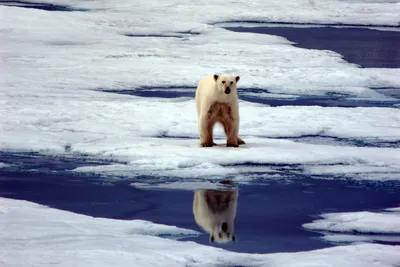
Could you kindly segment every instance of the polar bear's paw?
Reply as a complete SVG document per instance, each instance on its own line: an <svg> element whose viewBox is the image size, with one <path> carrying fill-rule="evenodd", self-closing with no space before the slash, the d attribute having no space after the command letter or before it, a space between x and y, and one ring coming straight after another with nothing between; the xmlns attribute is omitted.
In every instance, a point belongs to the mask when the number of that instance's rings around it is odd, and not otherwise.
<svg viewBox="0 0 400 267"><path fill-rule="evenodd" d="M201 142L200 145L202 147L211 147L215 145L217 145L213 142Z"/></svg>
<svg viewBox="0 0 400 267"><path fill-rule="evenodd" d="M238 147L240 146L236 143L227 143L227 145L225 146L230 147Z"/></svg>

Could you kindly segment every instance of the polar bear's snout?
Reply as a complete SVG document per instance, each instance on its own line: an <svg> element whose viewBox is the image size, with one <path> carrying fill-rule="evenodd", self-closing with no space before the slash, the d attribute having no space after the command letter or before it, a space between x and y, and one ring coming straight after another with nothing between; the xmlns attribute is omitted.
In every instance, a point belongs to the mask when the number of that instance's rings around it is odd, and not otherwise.
<svg viewBox="0 0 400 267"><path fill-rule="evenodd" d="M231 90L229 87L226 87L225 92L225 94L230 94Z"/></svg>
<svg viewBox="0 0 400 267"><path fill-rule="evenodd" d="M227 232L228 230L228 226L226 222L224 222L221 227L221 228L223 232Z"/></svg>

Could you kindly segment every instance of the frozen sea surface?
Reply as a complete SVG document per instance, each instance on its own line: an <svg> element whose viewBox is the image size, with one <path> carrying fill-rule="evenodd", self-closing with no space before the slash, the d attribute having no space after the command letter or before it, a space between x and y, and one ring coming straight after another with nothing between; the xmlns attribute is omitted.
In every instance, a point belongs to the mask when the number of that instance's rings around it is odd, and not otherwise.
<svg viewBox="0 0 400 267"><path fill-rule="evenodd" d="M363 68L400 68L400 30L394 31L399 27L394 27L374 29L353 26L325 25L314 25L314 27L307 27L307 25L288 24L278 23L273 24L225 22L216 24L234 32L248 32L281 36L293 42L295 46L308 49L331 50L343 56L346 61L356 64ZM285 105L306 106L312 105L325 106L354 107L391 107L400 103L400 87L394 88L370 88L392 99L360 99L351 94L330 92L323 95L294 95L268 92L268 88L239 88L239 93L242 99L246 101L265 104L272 106L281 106ZM149 87L130 89L121 89L115 90L107 89L103 91L146 97L174 98L179 97L193 97L196 87Z"/></svg>
<svg viewBox="0 0 400 267"><path fill-rule="evenodd" d="M390 1L227 1L229 8L214 1L205 0L183 4L178 1L112 1L44 0L39 3L30 1L0 1L0 57L2 68L0 83L0 265L65 266L173 266L399 266L400 144L399 59L399 2ZM215 128L216 146L208 150L198 148L197 118L195 114L194 91L199 78L214 72L240 74L239 92L241 121L240 134L247 144L237 149L226 148L222 129ZM221 179L231 179L239 185L238 215L236 221L237 243L223 246L209 243L208 236L195 223L191 210L194 191L200 188L214 188ZM250 28L241 22L268 23L268 28Z"/></svg>

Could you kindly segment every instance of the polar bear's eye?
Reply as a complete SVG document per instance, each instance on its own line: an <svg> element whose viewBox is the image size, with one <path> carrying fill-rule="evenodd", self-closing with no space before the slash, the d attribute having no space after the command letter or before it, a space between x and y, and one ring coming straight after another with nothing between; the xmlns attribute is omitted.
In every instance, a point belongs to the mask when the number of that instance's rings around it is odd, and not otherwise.
<svg viewBox="0 0 400 267"><path fill-rule="evenodd" d="M222 81L223 84L225 84L225 81Z"/></svg>
<svg viewBox="0 0 400 267"><path fill-rule="evenodd" d="M233 81L231 81L230 83L232 86L233 82Z"/></svg>

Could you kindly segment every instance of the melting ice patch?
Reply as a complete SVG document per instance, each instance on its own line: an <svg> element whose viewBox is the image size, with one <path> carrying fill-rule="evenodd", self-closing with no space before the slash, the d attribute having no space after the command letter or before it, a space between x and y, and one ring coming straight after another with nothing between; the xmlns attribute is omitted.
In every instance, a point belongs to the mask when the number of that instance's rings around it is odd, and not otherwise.
<svg viewBox="0 0 400 267"><path fill-rule="evenodd" d="M306 174L322 176L338 176L352 178L356 178L362 180L400 180L400 170L399 166L394 165L390 166L384 164L382 165L378 162L375 164L360 164L348 165L342 164L334 165L336 164L330 165L306 166L304 168L304 173Z"/></svg>
<svg viewBox="0 0 400 267"><path fill-rule="evenodd" d="M321 238L326 241L332 243L338 244L349 243L370 243L378 241L378 242L393 243L399 243L400 241L400 235L357 235L335 234L327 234L322 237Z"/></svg>
<svg viewBox="0 0 400 267"><path fill-rule="evenodd" d="M136 235L157 236L168 236L174 239L174 237L194 236L200 234L194 230L178 228L179 227L158 224L142 220L123 221L103 218L96 218L65 211L60 211L26 201L12 200L4 198L0 198L0 206L2 233L2 241L8 240L11 241L34 241L46 237L50 240L67 241L71 243L86 239L93 240L101 236L118 237L128 237L135 238ZM5 234L6 230L12 230L13 233ZM30 231L24 228L30 224ZM52 229L56 229L56 233L52 233Z"/></svg>
<svg viewBox="0 0 400 267"><path fill-rule="evenodd" d="M376 93L371 87L400 88L399 73L398 69L361 69L344 61L339 54L329 51L310 50L293 47L289 41L282 37L247 33L234 33L209 24L213 21L231 18L241 19L252 16L252 19L275 19L282 14L280 19L307 20L336 20L340 22L363 17L371 23L380 18L390 24L398 23L395 11L398 5L388 3L379 5L363 4L352 5L334 1L316 9L305 3L281 3L277 1L266 4L262 1L257 1L252 4L237 2L227 3L229 10L209 1L188 4L183 7L173 0L167 5L161 1L155 8L151 5L118 1L117 5L105 2L98 5L102 8L93 12L44 12L39 10L0 6L1 12L6 15L1 17L1 36L7 45L3 52L6 72L19 74L18 70L24 70L24 76L9 75L4 83L14 89L6 95L30 97L40 92L42 97L73 97L78 90L81 98L90 99L86 90L99 88L112 89L137 88L145 86L195 86L200 77L215 72L234 72L242 75L241 86L249 88L265 88L274 93L321 94L336 92L353 95L362 98L385 99L383 95ZM59 1L78 7L94 8L97 2ZM184 38L163 38L178 32L197 32ZM374 9L374 17L368 16L360 6ZM149 37L126 37L127 31L132 35L149 35ZM55 88L62 90L61 94L51 94ZM182 18L182 23L176 23L175 16ZM388 12L378 18L376 12ZM196 10L200 15L193 17L192 10ZM23 89L28 87L32 90L28 93ZM167 9L173 16L165 15ZM69 53L60 53L66 48ZM339 10L338 14L329 12ZM307 16L298 11L305 11ZM247 16L243 11L248 10Z"/></svg>
<svg viewBox="0 0 400 267"><path fill-rule="evenodd" d="M381 241L390 243L393 242L400 242L400 213L396 212L400 208L390 208L380 212L369 212L365 211L355 212L329 213L320 215L321 219L317 219L310 223L303 224L303 227L307 229L320 232L325 235L321 238L327 241L335 243L347 243L368 242Z"/></svg>
<svg viewBox="0 0 400 267"><path fill-rule="evenodd" d="M150 100L138 97L125 98L119 95L112 95L106 99L102 99L104 93L92 92L94 98L90 101L73 99L38 101L34 107L29 99L21 98L18 103L25 102L25 107L17 112L10 106L6 109L9 115L1 118L5 126L0 139L2 149L33 150L79 157L85 154L120 162L112 165L84 167L75 170L81 172L92 172L108 175L125 176L150 175L158 176L195 177L235 176L240 175L246 166L251 173L254 164L303 164L312 166L306 170L316 174L335 169L329 165L365 165L397 179L400 159L399 149L387 147L374 147L386 142L397 142L400 138L400 112L390 108L362 108L282 107L272 108L241 101L241 119L240 134L248 144L237 149L226 148L222 127L215 128L216 143L220 145L209 149L199 149L198 144L197 121L194 100L167 101L160 99ZM317 136L331 136L346 139L346 144L340 147L322 142L315 145L298 137L310 135ZM358 140L368 140L370 147L357 147ZM373 179L388 179L384 177L377 177ZM239 167L235 165L250 165ZM286 140L292 138L297 141Z"/></svg>
<svg viewBox="0 0 400 267"><path fill-rule="evenodd" d="M192 181L188 182L180 180L175 182L156 183L134 182L129 185L136 188L144 189L159 190L169 189L167 190L182 190L195 191L199 189L203 189L230 190L233 186L214 182L206 181L202 180L196 181Z"/></svg>
<svg viewBox="0 0 400 267"><path fill-rule="evenodd" d="M191 176L236 175L237 169L228 165L250 163L264 163L271 159L273 163L301 164L316 161L317 157L302 161L299 149L317 150L323 164L344 163L352 164L365 160L369 166L374 159L361 155L366 151L349 147L351 157L334 152L338 159L322 151L330 146L299 146L293 143L263 140L269 137L297 137L305 135L315 135L394 142L399 140L399 110L391 108L355 108L286 107L274 108L241 102L241 136L250 141L249 145L225 159L226 150L221 147L197 153L197 121L193 99L164 100L157 98L150 99L101 92L102 89L122 90L128 88L181 86L194 88L200 77L215 72L233 72L241 75L240 87L245 88L260 88L272 93L292 95L323 95L330 93L350 95L362 99L386 100L385 96L373 91L371 87L400 88L399 69L362 69L343 60L339 54L328 51L308 50L295 47L288 40L277 36L230 32L210 24L217 21L250 19L300 22L373 23L396 25L398 5L387 2L376 5L371 3L355 4L333 1L325 4L293 1L279 1L227 2L228 10L212 1L202 1L183 5L174 1L153 4L125 1L109 2L59 0L45 2L92 10L91 12L46 12L42 10L0 6L0 22L1 54L4 78L0 80L0 97L3 102L0 108L2 130L0 141L0 150L37 151L58 154L69 153L75 155L89 154L129 163L99 168L94 171L129 173L132 166L140 172L164 172L174 176ZM377 150L376 154L385 154L379 162L390 167L398 160L398 150ZM174 142L164 138L162 142L152 139L158 137L184 137ZM217 139L224 137L220 128L216 134ZM179 34L185 38L163 38ZM126 37L127 33L147 37ZM182 23L176 23L176 16L181 17ZM374 15L364 11L374 9Z"/></svg>
<svg viewBox="0 0 400 267"><path fill-rule="evenodd" d="M195 231L141 221L125 221L109 219L95 218L54 209L24 201L0 198L0 246L1 252L0 264L6 266L28 265L39 266L52 266L56 264L63 266L132 266L132 264L139 266L273 266L312 266L317 262L318 266L331 267L342 266L347 267L360 267L376 265L383 266L398 266L400 261L397 256L400 252L400 247L372 244L351 245L297 253L255 254L237 253L218 248L198 244L194 242L187 242L168 239L156 236L161 233L186 234L197 234Z"/></svg>
<svg viewBox="0 0 400 267"><path fill-rule="evenodd" d="M388 208L386 209L387 211L400 212L400 207L397 207L393 208Z"/></svg>
<svg viewBox="0 0 400 267"><path fill-rule="evenodd" d="M328 213L320 215L323 218L310 223L304 224L303 227L314 230L321 230L335 232L365 233L376 234L400 234L400 214L396 212L370 212L363 211L359 212Z"/></svg>
<svg viewBox="0 0 400 267"><path fill-rule="evenodd" d="M5 168L10 166L10 165L6 163L0 162L0 168Z"/></svg>
<svg viewBox="0 0 400 267"><path fill-rule="evenodd" d="M278 172L282 173L289 171L281 166L288 165L294 171L301 171L308 166L331 165L357 165L361 163L371 169L376 169L382 172L399 174L400 155L397 149L389 148L351 147L309 144L279 139L251 138L245 139L248 144L239 148L226 148L223 140L216 140L217 146L210 149L199 149L197 140L187 139L182 140L163 138L145 138L123 150L113 150L103 153L103 156L114 156L118 158L129 159L128 164L115 164L98 166L80 167L73 170L77 172L90 172L114 176L135 177L145 175L159 177L203 178L224 177L234 178L249 172ZM377 179L389 179L391 178L381 174Z"/></svg>

